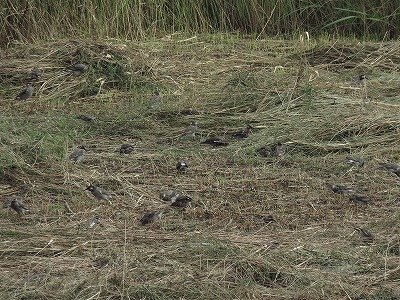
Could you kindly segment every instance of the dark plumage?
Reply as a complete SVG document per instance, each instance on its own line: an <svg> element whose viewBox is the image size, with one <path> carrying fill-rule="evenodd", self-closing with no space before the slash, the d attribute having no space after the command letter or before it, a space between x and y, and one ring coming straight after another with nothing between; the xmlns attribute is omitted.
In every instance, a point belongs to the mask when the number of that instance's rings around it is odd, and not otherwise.
<svg viewBox="0 0 400 300"><path fill-rule="evenodd" d="M67 68L71 71L72 74L77 76L80 75L81 75L87 71L88 67L88 65L81 63L77 63Z"/></svg>
<svg viewBox="0 0 400 300"><path fill-rule="evenodd" d="M172 202L176 200L178 197L182 195L183 194L179 191L177 190L165 190L167 191L162 191L160 194L160 199L164 201Z"/></svg>
<svg viewBox="0 0 400 300"><path fill-rule="evenodd" d="M81 146L83 145L76 147L72 152L69 157L69 158L71 161L79 163L80 162L84 159L84 156L86 152L86 150L85 146Z"/></svg>
<svg viewBox="0 0 400 300"><path fill-rule="evenodd" d="M144 215L141 219L140 221L142 225L146 225L147 224L152 223L158 220L163 216L164 212L162 211L152 211L154 212L149 212Z"/></svg>
<svg viewBox="0 0 400 300"><path fill-rule="evenodd" d="M181 207L182 208L187 206L189 202L193 201L191 200L193 199L187 196L179 195L171 204L171 206L177 207Z"/></svg>
<svg viewBox="0 0 400 300"><path fill-rule="evenodd" d="M400 177L400 166L396 164L392 163L379 163L381 167L392 173L393 173Z"/></svg>
<svg viewBox="0 0 400 300"><path fill-rule="evenodd" d="M110 193L104 190L99 187L92 184L90 184L86 189L90 191L94 197L100 200L106 200L111 203L111 201L110 201L112 197Z"/></svg>
<svg viewBox="0 0 400 300"><path fill-rule="evenodd" d="M30 210L26 208L22 203L15 199L13 199L10 204L10 207L19 214L29 211Z"/></svg>
<svg viewBox="0 0 400 300"><path fill-rule="evenodd" d="M181 160L179 161L178 161L176 165L176 169L180 172L186 172L188 168L188 167L187 163Z"/></svg>
<svg viewBox="0 0 400 300"><path fill-rule="evenodd" d="M352 188L344 186L333 184L331 185L329 185L329 186L334 193L341 194L352 194L354 192Z"/></svg>
<svg viewBox="0 0 400 300"><path fill-rule="evenodd" d="M122 154L129 154L133 152L134 150L134 146L130 144L122 144L119 150L119 153Z"/></svg>
<svg viewBox="0 0 400 300"><path fill-rule="evenodd" d="M357 194L351 194L349 197L350 200L357 203L367 204L370 200L366 197L368 196Z"/></svg>
<svg viewBox="0 0 400 300"><path fill-rule="evenodd" d="M241 139L247 138L251 132L254 127L249 124L244 128L244 129L238 132L233 133L232 135L234 138Z"/></svg>
<svg viewBox="0 0 400 300"><path fill-rule="evenodd" d="M39 69L36 67L32 69L28 75L28 78L29 82L34 82L38 81L43 73L43 70L41 69Z"/></svg>
<svg viewBox="0 0 400 300"><path fill-rule="evenodd" d="M22 100L22 101L26 100L32 96L34 92L34 87L30 84L29 84L17 95L15 99Z"/></svg>
<svg viewBox="0 0 400 300"><path fill-rule="evenodd" d="M365 85L366 77L364 74L361 74L359 75L355 78L353 80L351 84L352 87L361 87Z"/></svg>
<svg viewBox="0 0 400 300"><path fill-rule="evenodd" d="M203 142L201 143L206 144L208 144L214 147L228 146L230 144L226 141L225 141L218 137L212 137L207 139Z"/></svg>
<svg viewBox="0 0 400 300"><path fill-rule="evenodd" d="M93 122L97 119L94 116L81 114L82 115L79 115L75 118L82 120L86 122Z"/></svg>
<svg viewBox="0 0 400 300"><path fill-rule="evenodd" d="M364 165L364 159L360 158L362 157L352 156L347 156L346 159L347 163L354 165L358 167L363 167Z"/></svg>
<svg viewBox="0 0 400 300"><path fill-rule="evenodd" d="M284 155L285 153L285 145L281 144L283 143L278 142L270 146L266 146L262 147L257 150L258 154L264 157L279 157Z"/></svg>
<svg viewBox="0 0 400 300"><path fill-rule="evenodd" d="M275 222L276 222L276 221L272 215L255 215L256 218L259 219L264 222L268 224L268 223Z"/></svg>
<svg viewBox="0 0 400 300"><path fill-rule="evenodd" d="M374 237L370 231L364 228L356 227L355 228L355 229L360 235L363 240L367 242L372 242L374 238Z"/></svg>

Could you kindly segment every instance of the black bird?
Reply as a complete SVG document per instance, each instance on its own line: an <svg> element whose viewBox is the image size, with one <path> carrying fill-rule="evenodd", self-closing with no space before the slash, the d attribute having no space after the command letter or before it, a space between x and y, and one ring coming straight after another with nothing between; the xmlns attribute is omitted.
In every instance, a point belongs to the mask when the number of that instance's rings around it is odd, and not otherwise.
<svg viewBox="0 0 400 300"><path fill-rule="evenodd" d="M15 99L22 100L22 101L26 100L32 96L34 92L34 86L33 88L32 84L28 84L16 97Z"/></svg>
<svg viewBox="0 0 400 300"><path fill-rule="evenodd" d="M276 221L272 215L255 215L255 217L259 219L268 224L272 222L276 222Z"/></svg>
<svg viewBox="0 0 400 300"><path fill-rule="evenodd" d="M233 137L239 139L243 139L248 137L254 127L249 124L244 128L244 129L238 132L232 134Z"/></svg>
<svg viewBox="0 0 400 300"><path fill-rule="evenodd" d="M379 163L381 167L392 173L396 174L399 178L400 176L400 166L396 164L392 163Z"/></svg>
<svg viewBox="0 0 400 300"><path fill-rule="evenodd" d="M36 67L32 69L28 75L28 81L30 82L34 82L38 81L43 73L43 70L41 69L39 69Z"/></svg>
<svg viewBox="0 0 400 300"><path fill-rule="evenodd" d="M285 151L285 145L281 144L283 143L277 142L279 143L274 144L272 148L273 148L273 154L275 157L279 157L284 155Z"/></svg>
<svg viewBox="0 0 400 300"><path fill-rule="evenodd" d="M266 146L262 147L257 150L258 154L264 157L279 157L284 155L286 148L285 150L285 145L281 144L283 143L278 142L270 146Z"/></svg>
<svg viewBox="0 0 400 300"><path fill-rule="evenodd" d="M354 78L351 84L352 87L361 87L365 86L366 76L363 74L358 75L356 78Z"/></svg>
<svg viewBox="0 0 400 300"><path fill-rule="evenodd" d="M72 74L76 76L81 75L87 71L88 67L88 65L81 63L77 63L67 68L71 71Z"/></svg>
<svg viewBox="0 0 400 300"><path fill-rule="evenodd" d="M187 206L189 202L193 201L191 200L193 199L187 196L179 195L171 204L171 206L177 207L181 207L182 208Z"/></svg>
<svg viewBox="0 0 400 300"><path fill-rule="evenodd" d="M188 168L188 167L187 163L181 160L179 161L178 161L176 165L176 169L180 172L186 172Z"/></svg>
<svg viewBox="0 0 400 300"><path fill-rule="evenodd" d="M149 212L144 215L141 219L140 221L142 225L146 225L147 224L152 223L158 220L163 216L164 212L162 211L152 211L154 212Z"/></svg>
<svg viewBox="0 0 400 300"><path fill-rule="evenodd" d="M26 208L22 203L15 199L13 199L10 204L10 207L19 214L29 211L30 210Z"/></svg>
<svg viewBox="0 0 400 300"><path fill-rule="evenodd" d="M100 200L107 200L111 205L111 199L112 197L110 193L106 191L95 185L91 184L85 189L90 191L94 197Z"/></svg>
<svg viewBox="0 0 400 300"><path fill-rule="evenodd" d="M72 152L69 157L70 160L74 162L79 163L82 161L83 161L86 151L86 150L85 146L81 145L81 146L76 147Z"/></svg>
<svg viewBox="0 0 400 300"><path fill-rule="evenodd" d="M350 200L357 203L368 204L369 200L370 201L367 196L358 194L351 194L349 197Z"/></svg>
<svg viewBox="0 0 400 300"><path fill-rule="evenodd" d="M133 152L134 150L134 146L130 144L122 144L119 150L119 153L122 154L129 154Z"/></svg>
<svg viewBox="0 0 400 300"><path fill-rule="evenodd" d="M82 115L79 115L75 118L82 120L86 122L93 122L97 119L94 116L81 114Z"/></svg>
<svg viewBox="0 0 400 300"><path fill-rule="evenodd" d="M352 156L347 156L346 159L347 163L350 164L354 165L358 167L363 167L364 165L364 159L360 158L362 157Z"/></svg>
<svg viewBox="0 0 400 300"><path fill-rule="evenodd" d="M344 186L333 184L331 185L329 185L329 186L334 193L341 194L351 194L355 191L352 188Z"/></svg>
<svg viewBox="0 0 400 300"><path fill-rule="evenodd" d="M368 242L372 242L374 238L374 237L370 231L364 228L359 227L355 227L355 229L360 235L363 239L364 241Z"/></svg>
<svg viewBox="0 0 400 300"><path fill-rule="evenodd" d="M182 193L180 191L176 190L165 190L167 191L162 191L160 194L160 199L164 201L170 202L174 202L178 197L182 196Z"/></svg>
<svg viewBox="0 0 400 300"><path fill-rule="evenodd" d="M225 141L218 137L212 137L207 139L203 142L201 143L206 144L208 144L213 146L214 147L228 146L230 144L226 141Z"/></svg>

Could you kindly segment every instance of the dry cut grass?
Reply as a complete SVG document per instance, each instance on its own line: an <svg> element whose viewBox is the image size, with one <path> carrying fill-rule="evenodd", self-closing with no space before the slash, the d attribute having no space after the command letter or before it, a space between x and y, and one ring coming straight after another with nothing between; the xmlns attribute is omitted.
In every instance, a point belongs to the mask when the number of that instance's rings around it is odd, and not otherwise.
<svg viewBox="0 0 400 300"><path fill-rule="evenodd" d="M0 126L0 196L4 201L12 195L19 195L32 212L21 217L7 209L0 210L0 298L15 299L394 299L400 298L399 177L380 168L378 162L399 162L400 45L397 41L383 44L328 41L303 43L281 40L250 40L222 35L187 37L178 34L144 42L68 40L15 46L1 51L0 74L1 111ZM36 95L26 102L12 100L26 81L26 75L35 65L45 71L36 86ZM158 193L167 188L178 188L194 199L186 209L172 208L160 200ZM332 193L326 183L350 186L370 199L367 204L352 202L348 196ZM111 205L94 199L84 188L93 181L115 194ZM265 158L257 154L257 148L279 142L285 143L286 152L283 156ZM71 164L67 158L73 147L82 144L87 147L87 158L80 164ZM145 212L164 209L166 215L159 221L143 227L138 222ZM91 66L86 74L76 77L66 74L65 67L76 62L86 62ZM228 147L214 149L199 142L212 135L218 135L229 141ZM193 140L179 138L180 133L192 121L198 121L199 135ZM235 140L229 135L248 124L256 128L246 140ZM364 72L368 79L366 89L349 88L352 78ZM159 108L149 108L148 99L156 89L165 96ZM349 154L363 157L367 163L361 168L348 165L344 159ZM189 165L188 173L177 174L175 166L177 159L185 159ZM121 143L133 143L136 150L127 156L117 152ZM75 118L80 114L95 115L96 121L87 123ZM367 238L357 228L367 229L374 237ZM94 219L100 221L92 229L87 225ZM272 216L275 222L265 222L266 216Z"/></svg>

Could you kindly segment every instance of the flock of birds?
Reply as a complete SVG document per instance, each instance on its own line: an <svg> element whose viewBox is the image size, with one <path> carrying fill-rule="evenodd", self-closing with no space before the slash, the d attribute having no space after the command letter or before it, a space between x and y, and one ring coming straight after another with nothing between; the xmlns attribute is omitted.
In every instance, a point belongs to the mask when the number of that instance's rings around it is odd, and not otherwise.
<svg viewBox="0 0 400 300"><path fill-rule="evenodd" d="M164 201L169 202L171 206L183 208L187 206L193 199L177 190L165 190L160 193L160 199ZM360 203L367 204L369 200L367 196L357 193L353 188L341 185L331 184L327 184L334 193L344 195L348 195L350 200ZM37 82L44 71L34 68L29 74L29 83L15 98L23 101L28 99L34 95L34 83ZM264 157L280 157L284 155L286 147L280 141L276 143L262 147L257 150L258 154ZM112 194L95 184L91 184L86 188L96 199L107 201L111 204ZM143 225L157 221L163 216L164 210L149 211L140 219L140 223ZM78 146L70 152L69 159L75 163L79 163L84 160L87 149L83 146ZM82 63L78 63L66 68L67 72L75 76L83 75L88 69L88 65ZM14 197L6 206L20 214L29 211L23 203ZM232 132L232 137L236 139L246 139L256 128L249 124L244 128L237 132ZM185 128L181 136L187 138L195 138L198 131L198 124L194 120L190 125ZM223 147L229 145L228 141L219 137L214 136L207 139L201 143L212 145L214 147ZM163 96L159 92L155 92L149 100L149 107L154 108L159 107L163 100ZM390 172L400 177L400 165L392 163L380 163L380 166ZM345 158L349 164L362 168L365 162L361 157L349 156ZM366 75L359 75L352 82L350 86L358 88L365 86ZM135 150L134 146L130 144L121 144L119 151L120 154L130 154ZM185 161L179 160L176 165L177 172L185 173L188 169L188 165ZM93 122L96 117L85 115L79 115L77 118L87 122ZM361 234L368 238L372 236L366 229L356 228ZM273 222L273 217L268 219Z"/></svg>

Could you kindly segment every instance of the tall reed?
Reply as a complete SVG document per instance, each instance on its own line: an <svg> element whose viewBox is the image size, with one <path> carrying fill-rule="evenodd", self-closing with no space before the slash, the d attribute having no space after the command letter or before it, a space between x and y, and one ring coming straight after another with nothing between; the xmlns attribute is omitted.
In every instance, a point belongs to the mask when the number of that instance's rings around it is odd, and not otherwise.
<svg viewBox="0 0 400 300"><path fill-rule="evenodd" d="M378 0L365 1L361 0L339 0L335 1L311 0L306 1L290 0L199 0L195 1L179 0L67 0L63 1L49 0L2 0L0 4L0 42L4 44L16 39L23 41L61 36L82 35L98 37L103 36L126 38L131 39L177 31L196 32L228 32L237 31L260 35L291 35L301 31L307 31L314 34L329 33L364 37L375 36L379 38L397 36L400 32L400 1Z"/></svg>

